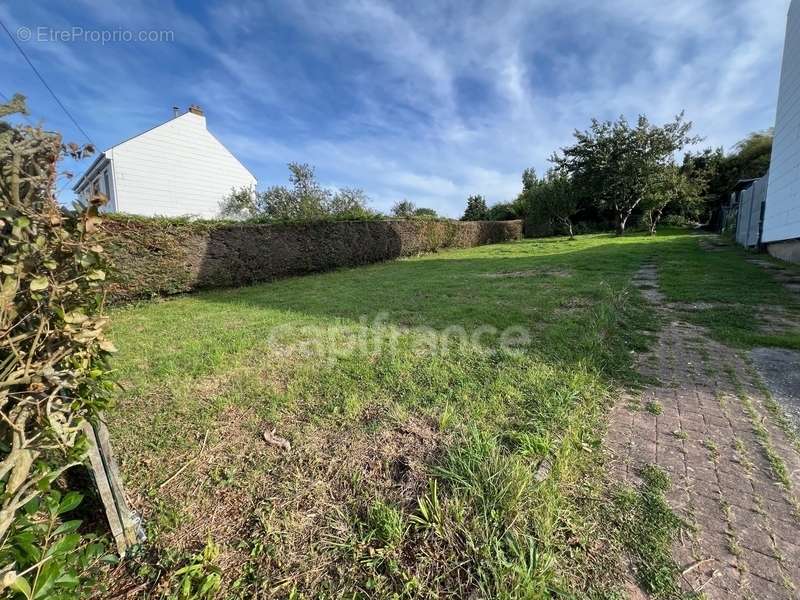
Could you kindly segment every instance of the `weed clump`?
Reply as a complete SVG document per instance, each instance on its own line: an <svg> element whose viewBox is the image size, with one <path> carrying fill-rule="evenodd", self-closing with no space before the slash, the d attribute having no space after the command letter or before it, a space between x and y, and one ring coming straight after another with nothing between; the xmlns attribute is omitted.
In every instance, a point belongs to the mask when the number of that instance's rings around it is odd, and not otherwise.
<svg viewBox="0 0 800 600"><path fill-rule="evenodd" d="M670 509L665 498L665 493L669 487L670 481L668 474L656 465L647 465L639 472L643 482L639 490L628 488L620 490L614 498L614 511L620 521L619 535L626 550L632 560L638 583L656 598L672 598L680 596L680 586L678 582L680 570L671 556L670 548L684 524Z"/></svg>

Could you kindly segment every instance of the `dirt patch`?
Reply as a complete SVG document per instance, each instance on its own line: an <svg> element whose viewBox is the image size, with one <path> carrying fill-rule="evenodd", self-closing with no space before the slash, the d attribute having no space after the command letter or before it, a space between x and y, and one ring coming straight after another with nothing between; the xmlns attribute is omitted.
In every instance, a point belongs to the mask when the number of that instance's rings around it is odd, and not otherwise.
<svg viewBox="0 0 800 600"><path fill-rule="evenodd" d="M583 297L571 297L566 299L559 304L559 308L569 311L570 310L576 310L588 308L594 305L594 303L591 299Z"/></svg>
<svg viewBox="0 0 800 600"><path fill-rule="evenodd" d="M210 537L222 547L218 563L225 575L226 587L243 575L245 568L257 568L263 581L320 581L327 577L331 555L322 547L349 527L349 515L370 505L377 496L408 508L415 508L418 496L426 490L429 465L440 455L449 440L432 419L411 417L397 421L386 418L387 410L367 409L354 424L323 425L289 417L266 423L251 408L229 407L224 409L207 435L205 446L199 440L194 450L159 468L163 470L162 482L183 469L164 486L149 490L132 490L132 503L155 531L155 547L186 553L197 551ZM265 427L288 439L293 447L288 451L266 444L261 437ZM253 547L273 549L253 559ZM162 581L154 584L155 590L166 584Z"/></svg>

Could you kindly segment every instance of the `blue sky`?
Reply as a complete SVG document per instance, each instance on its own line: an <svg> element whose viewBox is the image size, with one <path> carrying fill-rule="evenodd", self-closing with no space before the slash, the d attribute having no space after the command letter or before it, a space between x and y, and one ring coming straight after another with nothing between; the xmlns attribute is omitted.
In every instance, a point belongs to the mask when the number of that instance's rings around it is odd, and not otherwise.
<svg viewBox="0 0 800 600"><path fill-rule="evenodd" d="M363 187L375 208L386 211L403 197L452 217L461 215L468 194L484 194L490 203L510 200L519 192L521 170L530 165L542 173L553 150L570 142L573 129L586 127L591 119L644 113L657 123L684 109L707 145L730 147L749 132L770 127L774 120L787 0L530 0L523 2L396 2L376 1L310 2L303 0L223 3L207 2L73 0L69 2L0 1L0 18L15 35L21 26L31 29L33 40L19 43L100 150L170 118L172 106L202 105L210 128L255 174L261 187L287 181L287 161L313 163L323 185ZM83 138L0 31L0 93L28 95L32 118L78 142ZM92 42L93 33L67 41L52 40L50 30L71 31L74 26L84 30L171 31L171 42Z"/></svg>

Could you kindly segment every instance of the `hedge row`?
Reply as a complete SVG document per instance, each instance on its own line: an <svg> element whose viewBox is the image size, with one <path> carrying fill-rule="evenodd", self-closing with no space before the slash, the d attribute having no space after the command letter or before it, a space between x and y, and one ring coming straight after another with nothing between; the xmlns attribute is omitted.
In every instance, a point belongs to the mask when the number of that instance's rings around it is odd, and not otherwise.
<svg viewBox="0 0 800 600"><path fill-rule="evenodd" d="M316 222L312 223L277 225L183 222L155 219L111 217L105 221L106 245L116 266L108 287L112 300L124 301L218 287L234 287L291 275L366 264L448 248L469 247L522 238L522 221L468 222L434 220Z"/></svg>

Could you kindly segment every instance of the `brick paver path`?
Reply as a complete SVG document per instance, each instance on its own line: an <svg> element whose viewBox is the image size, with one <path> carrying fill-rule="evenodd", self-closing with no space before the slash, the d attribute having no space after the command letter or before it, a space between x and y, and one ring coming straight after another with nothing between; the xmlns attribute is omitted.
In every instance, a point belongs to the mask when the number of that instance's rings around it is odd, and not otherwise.
<svg viewBox="0 0 800 600"><path fill-rule="evenodd" d="M800 445L781 421L768 394L754 370L740 354L709 339L702 329L678 320L658 292L656 268L649 264L641 269L634 283L669 321L651 354L642 357L639 369L659 382L617 404L612 414L607 444L612 456L613 476L635 486L640 483L637 473L644 464L657 464L671 475L672 485L667 497L672 508L688 525L672 552L684 575L682 585L686 591L701 592L705 598L800 598Z"/></svg>

